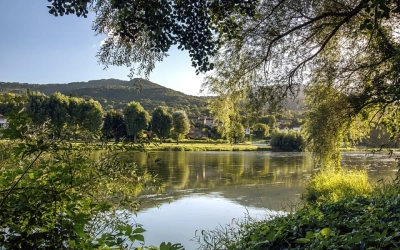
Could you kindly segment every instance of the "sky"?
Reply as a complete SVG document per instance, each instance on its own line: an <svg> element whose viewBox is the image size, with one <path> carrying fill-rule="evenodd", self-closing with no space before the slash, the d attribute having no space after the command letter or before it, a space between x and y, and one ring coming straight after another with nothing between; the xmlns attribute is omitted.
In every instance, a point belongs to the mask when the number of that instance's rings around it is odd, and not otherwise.
<svg viewBox="0 0 400 250"><path fill-rule="evenodd" d="M114 78L128 81L129 68L125 67L111 67L104 71L104 65L99 65L95 56L99 48L101 41L106 37L95 36L91 26L95 16L91 12L87 18L72 16L55 17L49 14L46 6L49 5L47 0L0 0L0 8L1 12L0 19L0 82L47 83L65 83ZM203 76L195 74L195 69L191 66L191 62L187 52L173 48L168 52L169 56L163 62L157 63L155 68L151 74L149 80L160 85L191 95L198 95L203 80Z"/></svg>

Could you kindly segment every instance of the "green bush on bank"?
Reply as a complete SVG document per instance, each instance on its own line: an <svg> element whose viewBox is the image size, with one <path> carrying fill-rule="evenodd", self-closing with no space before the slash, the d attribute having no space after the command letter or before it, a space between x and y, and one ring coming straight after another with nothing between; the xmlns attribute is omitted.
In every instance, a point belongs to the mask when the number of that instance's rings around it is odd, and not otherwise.
<svg viewBox="0 0 400 250"><path fill-rule="evenodd" d="M309 188L315 192L317 202L307 202L295 212L269 220L259 221L244 221L233 227L223 228L208 232L203 232L202 237L199 241L202 249L256 250L261 249L400 249L400 188L398 184L383 184L374 190L366 189L366 191L357 187L364 182L364 178L356 177L354 173L343 172L341 177L335 172L332 178L348 178L358 183L352 186L353 192L343 192L346 186L340 187L345 181L332 180L329 189L322 188L322 178L318 175L316 183L311 183ZM336 193L329 196L325 195L329 192ZM321 202L324 200L329 202Z"/></svg>
<svg viewBox="0 0 400 250"><path fill-rule="evenodd" d="M304 140L299 131L293 131L275 130L271 135L271 139L270 144L272 148L276 150L289 152L296 151L303 151L304 145Z"/></svg>
<svg viewBox="0 0 400 250"><path fill-rule="evenodd" d="M315 203L319 204L326 203L332 203L347 198L354 198L361 195L367 197L370 195L373 189L368 180L368 176L367 172L363 170L333 169L327 169L321 171L312 178L307 185L304 192L303 197L304 200L309 203Z"/></svg>

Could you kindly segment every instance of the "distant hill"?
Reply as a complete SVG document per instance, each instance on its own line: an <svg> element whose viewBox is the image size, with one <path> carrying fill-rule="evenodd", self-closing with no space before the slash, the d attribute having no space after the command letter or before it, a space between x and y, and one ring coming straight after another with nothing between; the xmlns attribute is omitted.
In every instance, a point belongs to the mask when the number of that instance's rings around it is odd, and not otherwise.
<svg viewBox="0 0 400 250"><path fill-rule="evenodd" d="M181 92L173 90L143 79L138 78L130 81L126 81L115 79L110 79L94 80L86 82L74 82L66 84L39 84L0 82L0 93L10 92L20 94L25 94L28 88L31 91L38 91L43 93L49 95L57 91L66 95L70 95L97 100L102 104L104 108L110 108L119 109L125 107L127 103L134 101L139 102L146 110L151 111L156 107L162 105L171 107L177 109L183 109L188 110L188 108L192 109L196 107L200 109L205 108L207 104L207 97L202 97L187 95Z"/></svg>

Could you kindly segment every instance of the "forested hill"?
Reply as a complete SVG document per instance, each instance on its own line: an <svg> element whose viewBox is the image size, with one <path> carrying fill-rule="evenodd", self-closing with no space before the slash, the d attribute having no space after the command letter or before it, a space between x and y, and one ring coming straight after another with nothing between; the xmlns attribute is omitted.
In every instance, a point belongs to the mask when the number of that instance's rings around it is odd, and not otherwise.
<svg viewBox="0 0 400 250"><path fill-rule="evenodd" d="M38 91L48 95L58 91L66 95L70 95L88 98L92 98L99 101L106 109L112 108L117 109L122 108L131 101L139 102L146 110L151 111L156 107L162 105L172 107L178 109L201 109L206 107L207 101L207 97L192 96L167 88L155 83L142 79L137 78L130 81L126 81L114 79L110 79L94 80L86 82L74 82L66 84L37 84L0 82L0 93L10 92L12 93L25 94L28 88L31 91Z"/></svg>

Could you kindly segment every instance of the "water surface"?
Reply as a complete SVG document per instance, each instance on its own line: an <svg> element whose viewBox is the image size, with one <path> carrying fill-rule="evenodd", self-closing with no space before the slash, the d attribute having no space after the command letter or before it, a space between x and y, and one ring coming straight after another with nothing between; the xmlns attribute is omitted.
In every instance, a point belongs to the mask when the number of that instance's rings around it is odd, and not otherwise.
<svg viewBox="0 0 400 250"><path fill-rule="evenodd" d="M165 190L162 194L146 193L142 195L144 201L138 214L132 219L137 223L142 224L147 231L145 235L147 245L158 245L164 241L183 244L188 249L197 249L193 236L203 230L210 230L228 224L234 219L243 218L249 216L260 218L278 213L292 211L298 204L306 182L316 170L312 167L312 156L307 153L280 153L264 152L153 152L149 158L143 153L133 153L131 159L135 160L139 167L154 173L161 179ZM342 154L344 166L367 170L372 183L379 180L393 178L397 170L397 165L394 158L390 158L385 154L369 155L365 153L346 152Z"/></svg>

